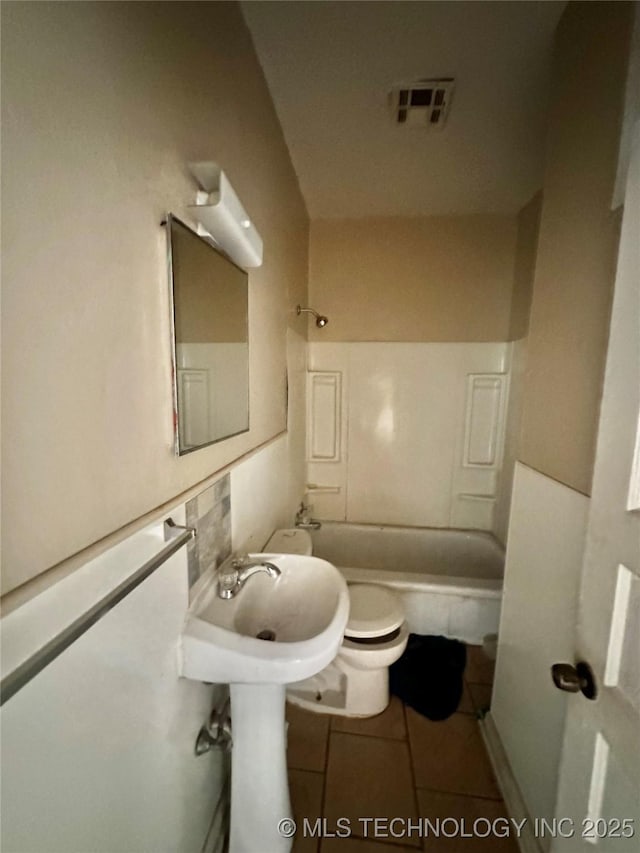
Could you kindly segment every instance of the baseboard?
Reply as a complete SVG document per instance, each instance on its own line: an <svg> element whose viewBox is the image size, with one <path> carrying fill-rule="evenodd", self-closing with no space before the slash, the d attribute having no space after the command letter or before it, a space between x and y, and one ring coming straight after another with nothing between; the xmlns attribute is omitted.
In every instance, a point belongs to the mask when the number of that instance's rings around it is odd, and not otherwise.
<svg viewBox="0 0 640 853"><path fill-rule="evenodd" d="M533 823L525 805L525 803L511 768L494 721L489 711L480 722L480 728L486 748L510 817L519 822L526 821L520 835L517 839L521 853L545 853L534 834Z"/></svg>

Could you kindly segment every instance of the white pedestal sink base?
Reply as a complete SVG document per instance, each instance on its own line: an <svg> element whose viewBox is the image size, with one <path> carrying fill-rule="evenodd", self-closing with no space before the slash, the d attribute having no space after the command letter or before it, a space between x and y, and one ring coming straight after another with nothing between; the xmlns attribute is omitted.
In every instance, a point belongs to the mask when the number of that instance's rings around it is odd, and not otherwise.
<svg viewBox="0 0 640 853"><path fill-rule="evenodd" d="M329 562L310 556L268 553L248 555L256 567L275 564L280 573L276 580L267 573L254 573L230 600L219 595L218 572L212 569L190 607L180 640L180 674L193 680L230 685L233 744L232 755L230 853L289 853L293 841L277 832L280 821L291 818L286 762L285 685L318 673L334 659L340 647L349 613L349 596L344 576ZM274 636L273 642L261 639L265 631Z"/></svg>
<svg viewBox="0 0 640 853"><path fill-rule="evenodd" d="M282 819L291 817L286 760L285 684L230 684L233 743L231 777L230 853L290 853L293 839L280 836L277 825Z"/></svg>

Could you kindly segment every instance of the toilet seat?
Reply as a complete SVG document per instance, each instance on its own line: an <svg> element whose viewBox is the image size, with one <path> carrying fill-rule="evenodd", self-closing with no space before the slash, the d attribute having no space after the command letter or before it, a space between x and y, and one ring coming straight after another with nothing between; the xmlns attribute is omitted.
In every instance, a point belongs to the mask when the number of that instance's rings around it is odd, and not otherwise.
<svg viewBox="0 0 640 853"><path fill-rule="evenodd" d="M345 636L343 642L355 646L371 646L378 645L394 641L401 633L402 626L389 633L372 637L363 637Z"/></svg>
<svg viewBox="0 0 640 853"><path fill-rule="evenodd" d="M404 621L404 615L400 600L391 590L380 585L364 584L350 584L349 588L350 604L350 615L345 631L345 640L353 639L358 640L378 639L385 641L401 627Z"/></svg>

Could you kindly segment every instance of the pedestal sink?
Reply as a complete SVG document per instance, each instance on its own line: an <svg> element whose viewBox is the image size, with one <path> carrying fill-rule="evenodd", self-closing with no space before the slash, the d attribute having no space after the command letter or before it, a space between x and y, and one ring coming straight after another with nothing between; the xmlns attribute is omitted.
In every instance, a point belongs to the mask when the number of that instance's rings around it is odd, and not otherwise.
<svg viewBox="0 0 640 853"><path fill-rule="evenodd" d="M252 576L233 599L223 600L217 596L217 579L215 573L197 596L188 612L181 640L181 674L189 678L209 682L230 684L233 732L230 853L288 853L293 841L277 832L280 821L291 816L286 767L285 685L318 673L335 658L341 644L348 617L349 601L347 586L341 573L331 564L318 558L294 555L251 554L251 561L269 561L282 572L276 580L261 573Z"/></svg>

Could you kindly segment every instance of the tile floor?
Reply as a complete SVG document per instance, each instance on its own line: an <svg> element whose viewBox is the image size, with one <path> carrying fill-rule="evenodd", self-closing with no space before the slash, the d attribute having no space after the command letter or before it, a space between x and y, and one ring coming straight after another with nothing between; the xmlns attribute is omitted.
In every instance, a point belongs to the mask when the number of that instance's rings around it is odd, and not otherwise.
<svg viewBox="0 0 640 853"><path fill-rule="evenodd" d="M431 722L394 697L385 713L374 718L359 720L308 713L288 704L287 715L289 722L288 759L292 806L299 829L294 841L293 853L416 853L421 850L440 853L516 853L518 848L514 838L480 837L487 822L480 823L477 836L460 838L463 817L467 833L477 818L507 817L480 733L475 714L489 705L494 667L478 647L469 646L463 696L457 712L444 722ZM449 838L406 828L410 819L416 828L419 817L456 819L445 824ZM324 819L322 838L303 835L304 817L312 827L318 817ZM361 818L386 818L377 827ZM352 833L349 837L334 837L347 829ZM403 818L402 822L388 823L393 818Z"/></svg>

